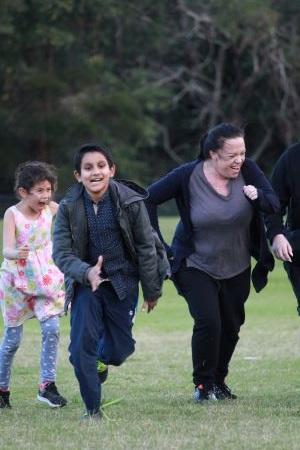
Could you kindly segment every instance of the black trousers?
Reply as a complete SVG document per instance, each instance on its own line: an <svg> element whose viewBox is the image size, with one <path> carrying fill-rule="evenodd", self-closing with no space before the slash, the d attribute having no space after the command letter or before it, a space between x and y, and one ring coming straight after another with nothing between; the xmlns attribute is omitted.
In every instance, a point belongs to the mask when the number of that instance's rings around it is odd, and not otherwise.
<svg viewBox="0 0 300 450"><path fill-rule="evenodd" d="M193 379L195 385L217 383L223 382L228 372L229 363L239 338L240 327L244 323L245 317L244 304L250 293L250 267L240 274L230 279L216 280L204 272L195 268L188 268L183 264L175 277L175 284L186 300L194 322L191 346L192 347Z"/></svg>
<svg viewBox="0 0 300 450"><path fill-rule="evenodd" d="M297 300L298 305L297 309L299 316L300 314L300 267L288 262L284 262L284 267L287 273L295 295Z"/></svg>

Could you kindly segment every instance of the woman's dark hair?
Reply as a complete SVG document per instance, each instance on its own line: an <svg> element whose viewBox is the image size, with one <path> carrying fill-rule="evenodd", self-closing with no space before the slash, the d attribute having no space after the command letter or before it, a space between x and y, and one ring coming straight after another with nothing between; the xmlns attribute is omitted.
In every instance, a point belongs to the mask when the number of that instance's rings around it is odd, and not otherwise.
<svg viewBox="0 0 300 450"><path fill-rule="evenodd" d="M106 146L91 143L90 144L86 144L79 148L79 150L75 153L74 158L74 167L76 171L80 174L81 172L81 166L82 160L84 156L86 153L95 152L101 153L106 159L110 168L112 168L114 165L113 159L110 150L105 147Z"/></svg>
<svg viewBox="0 0 300 450"><path fill-rule="evenodd" d="M52 165L48 164L44 162L36 161L27 161L29 162L22 163L18 165L15 174L15 184L14 189L17 194L18 188L24 188L28 193L32 189L34 185L40 182L47 180L51 185L52 190L55 191L57 184L56 168Z"/></svg>
<svg viewBox="0 0 300 450"><path fill-rule="evenodd" d="M244 131L240 128L235 125L227 123L222 123L209 130L206 134L201 137L200 142L200 152L198 156L199 159L210 159L210 151L215 152L223 147L225 141L229 139L240 137L244 137Z"/></svg>

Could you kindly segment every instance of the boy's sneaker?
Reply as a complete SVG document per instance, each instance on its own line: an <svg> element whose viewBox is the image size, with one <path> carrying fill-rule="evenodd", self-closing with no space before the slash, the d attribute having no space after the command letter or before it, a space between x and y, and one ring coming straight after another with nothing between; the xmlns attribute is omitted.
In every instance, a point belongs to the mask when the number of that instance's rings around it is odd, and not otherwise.
<svg viewBox="0 0 300 450"><path fill-rule="evenodd" d="M218 400L223 400L228 399L232 400L237 398L237 396L231 392L230 388L224 383L216 383L215 386L215 395Z"/></svg>
<svg viewBox="0 0 300 450"><path fill-rule="evenodd" d="M82 420L85 421L100 421L102 419L102 415L100 411L96 412L87 411L82 417Z"/></svg>
<svg viewBox="0 0 300 450"><path fill-rule="evenodd" d="M0 389L0 408L11 408L11 405L9 401L10 393L10 391L1 391Z"/></svg>
<svg viewBox="0 0 300 450"><path fill-rule="evenodd" d="M103 384L106 380L108 376L108 365L99 360L97 360L97 367L98 377L101 384Z"/></svg>
<svg viewBox="0 0 300 450"><path fill-rule="evenodd" d="M194 395L194 398L195 402L199 403L200 402L210 400L216 401L217 399L213 385L207 385L201 384L195 387Z"/></svg>
<svg viewBox="0 0 300 450"><path fill-rule="evenodd" d="M49 406L53 408L58 407L62 407L66 405L67 401L64 397L60 395L54 382L50 382L50 383L46 385L44 389L39 389L38 395L37 398L39 401L47 403Z"/></svg>

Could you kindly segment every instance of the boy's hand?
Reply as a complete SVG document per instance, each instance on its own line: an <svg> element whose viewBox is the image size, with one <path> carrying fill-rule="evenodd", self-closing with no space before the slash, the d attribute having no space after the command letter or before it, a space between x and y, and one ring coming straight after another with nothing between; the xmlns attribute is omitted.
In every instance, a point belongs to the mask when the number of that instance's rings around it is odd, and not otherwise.
<svg viewBox="0 0 300 450"><path fill-rule="evenodd" d="M104 256L100 255L96 264L90 269L89 270L87 276L88 282L89 280L93 293L98 288L101 283L101 279L100 275L103 262L103 257Z"/></svg>
<svg viewBox="0 0 300 450"><path fill-rule="evenodd" d="M156 306L158 302L158 300L144 300L141 310L143 312L145 312L150 313Z"/></svg>

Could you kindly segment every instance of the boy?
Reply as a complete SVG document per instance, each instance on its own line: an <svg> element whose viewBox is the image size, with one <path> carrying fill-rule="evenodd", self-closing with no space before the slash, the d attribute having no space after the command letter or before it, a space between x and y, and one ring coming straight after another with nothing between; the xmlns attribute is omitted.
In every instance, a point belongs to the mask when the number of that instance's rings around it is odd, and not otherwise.
<svg viewBox="0 0 300 450"><path fill-rule="evenodd" d="M132 321L140 280L145 300L143 306L149 312L155 307L160 296L165 273L159 273L157 255L154 238L146 209L143 202L147 192L132 183L130 188L127 184L114 181L115 166L110 154L103 146L88 144L80 148L74 157L75 169L74 174L78 183L69 190L60 204L55 225L53 253L54 261L65 275L66 295L66 308L72 300L71 316L70 357L80 388L81 395L86 407L86 418L100 418L101 382L98 377L96 364L98 356L104 364L120 365L134 350L135 341L132 337ZM99 342L102 342L101 355L98 355Z"/></svg>

